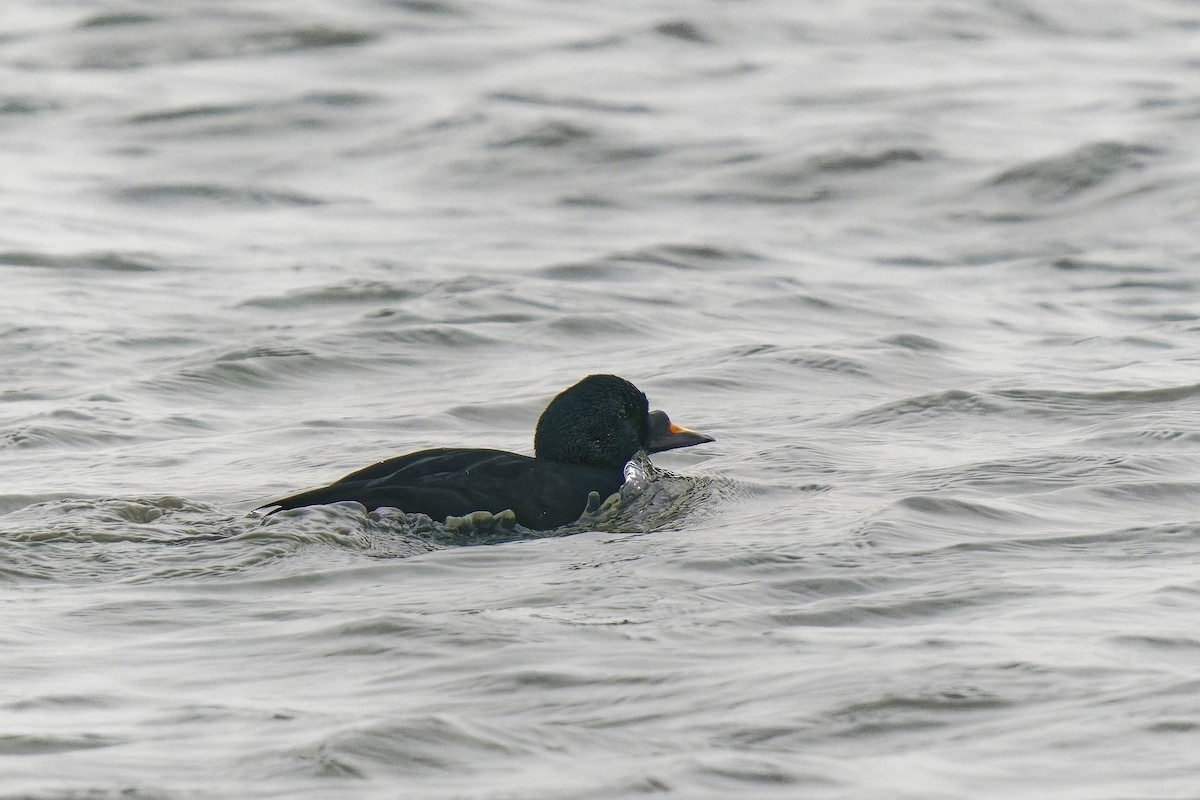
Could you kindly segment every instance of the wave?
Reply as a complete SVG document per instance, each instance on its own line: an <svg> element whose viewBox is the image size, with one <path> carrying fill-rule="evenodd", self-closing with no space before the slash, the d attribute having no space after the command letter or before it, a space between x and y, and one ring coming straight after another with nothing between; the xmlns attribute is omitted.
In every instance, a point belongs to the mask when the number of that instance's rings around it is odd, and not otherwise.
<svg viewBox="0 0 1200 800"><path fill-rule="evenodd" d="M438 522L426 516L386 508L370 511L353 502L307 507L266 516L240 514L221 507L172 496L54 500L33 504L0 516L0 580L74 582L104 581L135 582L187 579L214 579L250 571L316 549L351 561L356 558L405 558L442 549L567 536L586 532L639 533L678 528L710 498L712 479L679 477L643 461L621 492L604 501L597 496L577 523L547 531L534 531L518 525L509 515L482 512Z"/></svg>
<svg viewBox="0 0 1200 800"><path fill-rule="evenodd" d="M997 187L1020 187L1035 198L1054 201L1066 199L1103 184L1120 175L1142 169L1147 158L1158 153L1155 149L1142 145L1104 141L1087 144L1061 155L1031 161L1008 168L993 177L988 184Z"/></svg>
<svg viewBox="0 0 1200 800"><path fill-rule="evenodd" d="M163 204L212 204L248 208L285 206L300 207L323 205L328 199L292 190L249 185L244 186L229 184L190 182L136 184L119 188L113 192L114 199L131 204L159 206Z"/></svg>

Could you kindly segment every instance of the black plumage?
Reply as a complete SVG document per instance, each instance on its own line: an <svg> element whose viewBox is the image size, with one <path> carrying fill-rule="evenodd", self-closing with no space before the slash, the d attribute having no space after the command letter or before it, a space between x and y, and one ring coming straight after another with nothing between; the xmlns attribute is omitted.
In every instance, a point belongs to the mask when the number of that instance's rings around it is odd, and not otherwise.
<svg viewBox="0 0 1200 800"><path fill-rule="evenodd" d="M617 491L624 481L624 465L639 451L650 453L713 441L709 437L672 424L663 411L649 411L647 397L629 381L612 375L590 375L555 397L540 416L535 434L534 457L493 449L438 448L387 459L352 473L327 486L285 497L261 507L277 510L344 501L356 501L371 509L391 506L409 513L423 513L438 521L479 511L494 513L512 509L519 524L538 531L561 526L579 519L592 491L604 498Z"/></svg>

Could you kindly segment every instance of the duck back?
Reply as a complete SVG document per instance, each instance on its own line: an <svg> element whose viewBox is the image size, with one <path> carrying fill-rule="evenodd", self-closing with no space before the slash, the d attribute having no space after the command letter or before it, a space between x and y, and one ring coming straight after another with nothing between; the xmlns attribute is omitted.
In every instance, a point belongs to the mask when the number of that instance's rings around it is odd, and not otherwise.
<svg viewBox="0 0 1200 800"><path fill-rule="evenodd" d="M617 491L625 478L621 469L548 461L499 450L481 449L441 448L422 451L382 461L352 473L327 486L283 498L272 503L282 509L344 501L357 501L370 510L382 507L395 507L410 513L423 513L440 523L450 516L461 516L477 511L496 513L512 509L520 525L537 531L562 526L578 519L586 505L590 491L598 492L602 498Z"/></svg>

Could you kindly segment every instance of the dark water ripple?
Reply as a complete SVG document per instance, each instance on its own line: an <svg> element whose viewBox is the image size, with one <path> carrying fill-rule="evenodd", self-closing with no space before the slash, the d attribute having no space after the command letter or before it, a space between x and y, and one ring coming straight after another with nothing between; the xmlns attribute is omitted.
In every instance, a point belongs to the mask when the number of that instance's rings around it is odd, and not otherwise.
<svg viewBox="0 0 1200 800"><path fill-rule="evenodd" d="M1009 186L1023 187L1035 199L1045 201L1060 201L1113 180L1123 174L1141 169L1146 158L1156 155L1154 148L1148 146L1105 141L1086 144L1064 155L1038 160L1006 169L992 179L991 184L998 187Z"/></svg>
<svg viewBox="0 0 1200 800"><path fill-rule="evenodd" d="M250 186L246 187L199 183L189 184L147 184L124 187L115 192L115 199L133 204L160 205L166 203L179 203L214 204L251 207L280 205L285 206L306 206L324 203L320 198L288 190Z"/></svg>

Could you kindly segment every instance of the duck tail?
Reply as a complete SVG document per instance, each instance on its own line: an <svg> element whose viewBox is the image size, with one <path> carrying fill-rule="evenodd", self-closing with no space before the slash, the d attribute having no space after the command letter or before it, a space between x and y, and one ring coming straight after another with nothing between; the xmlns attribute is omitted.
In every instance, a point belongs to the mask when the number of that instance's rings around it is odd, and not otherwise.
<svg viewBox="0 0 1200 800"><path fill-rule="evenodd" d="M331 490L330 486L301 492L287 497L274 500L256 508L254 512L262 512L262 516L269 516L280 511L288 510L313 505L318 505L335 502L346 498Z"/></svg>

